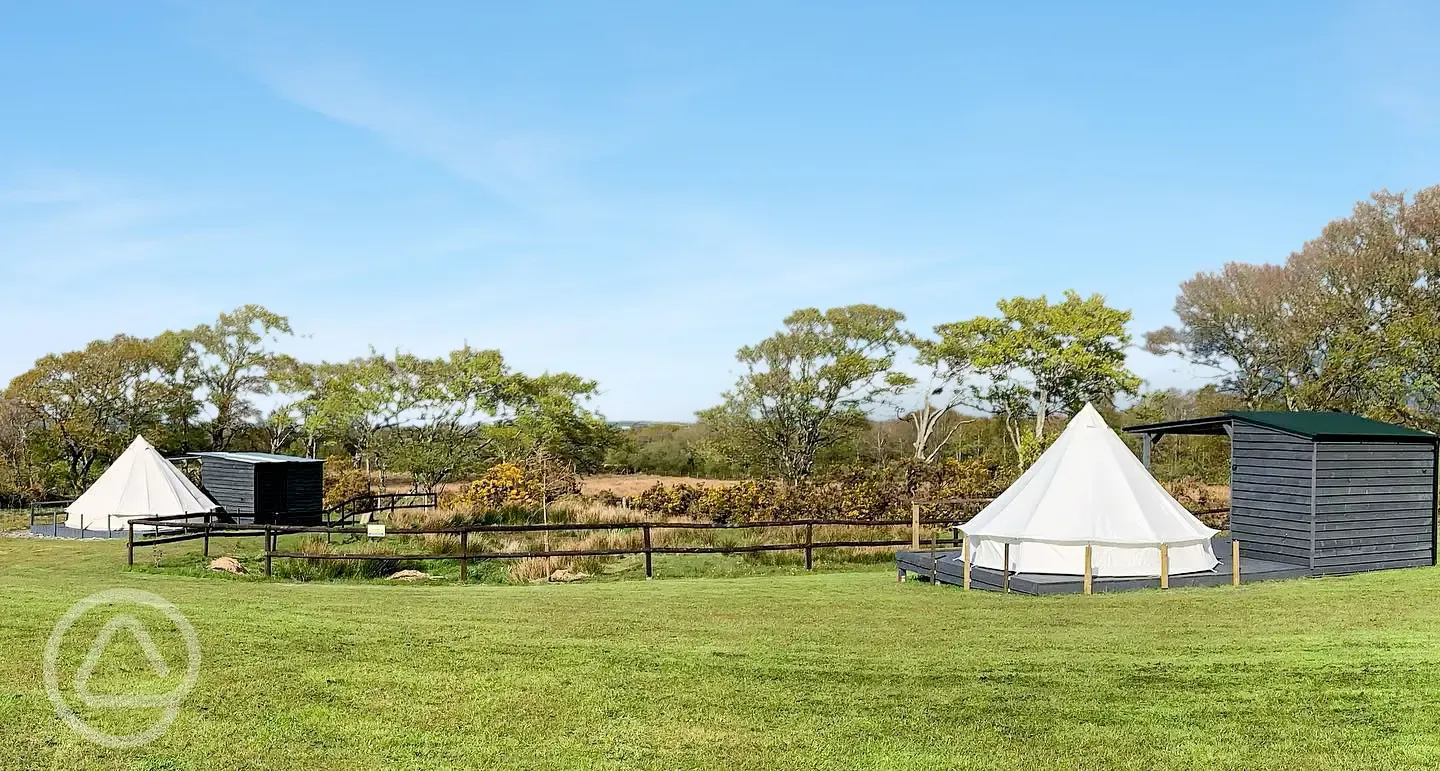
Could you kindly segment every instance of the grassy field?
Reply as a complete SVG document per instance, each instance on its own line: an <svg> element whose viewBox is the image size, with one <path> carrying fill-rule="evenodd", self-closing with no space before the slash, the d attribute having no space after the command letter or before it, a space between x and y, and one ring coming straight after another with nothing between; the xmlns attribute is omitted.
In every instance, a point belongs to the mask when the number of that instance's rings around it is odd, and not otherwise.
<svg viewBox="0 0 1440 771"><path fill-rule="evenodd" d="M1440 570L1424 569L1339 578L1095 597L1024 598L897 583L885 568L839 573L523 586L409 586L367 583L288 583L124 571L121 544L0 539L0 768L237 768L324 769L495 767L566 768L1436 768L1440 762ZM110 750L87 744L58 720L42 688L40 659L52 627L73 601L115 586L153 591L175 603L195 625L204 655L199 680L167 734L140 749ZM157 614L138 612L173 666L169 678L158 680L125 634L101 658L90 686L96 693L167 689L179 676L184 653ZM105 617L93 612L73 628L61 650L60 681L65 692ZM153 714L80 711L112 734L136 729Z"/></svg>

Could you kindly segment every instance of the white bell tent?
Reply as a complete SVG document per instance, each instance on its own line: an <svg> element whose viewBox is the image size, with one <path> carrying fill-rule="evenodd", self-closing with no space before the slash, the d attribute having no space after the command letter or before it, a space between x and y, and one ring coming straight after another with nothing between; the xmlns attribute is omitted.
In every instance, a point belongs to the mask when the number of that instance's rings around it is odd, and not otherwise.
<svg viewBox="0 0 1440 771"><path fill-rule="evenodd" d="M218 506L140 435L131 444L97 480L77 499L66 508L67 516L65 527L72 530L113 532L125 529L130 520L146 517L197 514L215 511Z"/></svg>
<svg viewBox="0 0 1440 771"><path fill-rule="evenodd" d="M1093 576L1128 577L1158 576L1161 572L1160 545L1165 543L1170 575L1212 570L1218 563L1210 542L1216 531L1203 525L1164 489L1091 405L1086 404L1056 440L1020 478L961 529L970 542L973 566L998 570L1003 569L1005 545L1009 544L1009 570L1014 573L1083 575L1085 547L1091 546Z"/></svg>

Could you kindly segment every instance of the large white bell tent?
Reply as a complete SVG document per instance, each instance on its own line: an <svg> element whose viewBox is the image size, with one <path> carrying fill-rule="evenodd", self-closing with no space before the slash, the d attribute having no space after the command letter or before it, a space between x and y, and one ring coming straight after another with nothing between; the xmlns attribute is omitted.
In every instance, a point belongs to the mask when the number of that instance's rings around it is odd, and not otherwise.
<svg viewBox="0 0 1440 771"><path fill-rule="evenodd" d="M215 511L217 505L147 441L142 436L138 436L100 477L77 499L67 507L66 529L87 533L100 531L113 532L125 529L130 520L147 517L205 513Z"/></svg>
<svg viewBox="0 0 1440 771"><path fill-rule="evenodd" d="M1093 576L1145 577L1161 575L1160 545L1166 545L1169 574L1211 571L1217 564L1210 541L1216 531L1203 525L1164 489L1089 403L1072 420L1050 448L1002 494L960 529L969 540L973 566L1001 570L1004 566L1005 545L1009 544L1009 572L1016 573L1083 575L1086 545L1091 547Z"/></svg>

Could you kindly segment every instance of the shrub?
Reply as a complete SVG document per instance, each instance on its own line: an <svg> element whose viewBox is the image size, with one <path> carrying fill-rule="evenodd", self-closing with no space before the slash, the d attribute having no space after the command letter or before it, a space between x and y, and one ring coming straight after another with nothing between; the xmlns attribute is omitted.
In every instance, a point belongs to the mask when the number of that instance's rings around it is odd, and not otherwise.
<svg viewBox="0 0 1440 771"><path fill-rule="evenodd" d="M851 467L791 486L770 480L749 480L728 487L700 489L687 485L655 484L635 499L635 507L665 517L687 516L718 522L736 522L802 519L839 519L861 521L909 517L912 498L944 499L993 497L1011 480L1008 471L974 460L946 459L933 464L903 462L874 467ZM956 512L956 504L929 504L926 513Z"/></svg>
<svg viewBox="0 0 1440 771"><path fill-rule="evenodd" d="M356 498L372 494L372 490L369 476L362 469L354 468L346 457L332 456L324 460L324 508L329 509ZM350 507L358 510L365 510L363 505Z"/></svg>
<svg viewBox="0 0 1440 771"><path fill-rule="evenodd" d="M455 490L442 495L439 502L441 508L478 514L508 508L531 509L540 507L543 502L553 502L563 496L580 492L578 479L569 467L551 460L544 461L533 460L525 463L504 462L487 469L479 478Z"/></svg>

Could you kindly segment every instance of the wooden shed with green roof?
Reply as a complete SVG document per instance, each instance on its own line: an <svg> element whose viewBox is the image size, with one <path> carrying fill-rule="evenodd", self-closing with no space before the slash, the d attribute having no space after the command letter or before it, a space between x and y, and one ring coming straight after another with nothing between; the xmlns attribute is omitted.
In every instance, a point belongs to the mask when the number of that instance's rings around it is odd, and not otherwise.
<svg viewBox="0 0 1440 771"><path fill-rule="evenodd" d="M1304 566L1316 575L1437 564L1437 439L1436 435L1340 412L1277 412L1235 411L1212 417L1126 427L1125 431L1142 436L1142 457L1148 466L1151 447L1168 434L1227 435L1231 440L1231 536L1240 541L1242 556Z"/></svg>

